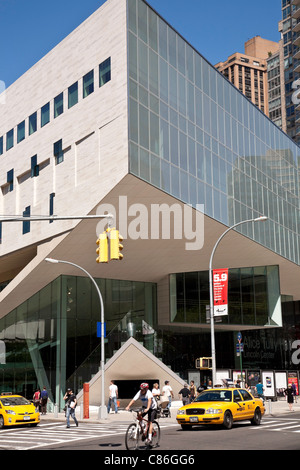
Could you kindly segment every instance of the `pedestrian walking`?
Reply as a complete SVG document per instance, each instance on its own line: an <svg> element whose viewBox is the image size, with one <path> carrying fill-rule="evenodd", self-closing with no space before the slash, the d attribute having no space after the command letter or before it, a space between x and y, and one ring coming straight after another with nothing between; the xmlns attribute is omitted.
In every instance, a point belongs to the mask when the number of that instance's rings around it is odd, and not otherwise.
<svg viewBox="0 0 300 470"><path fill-rule="evenodd" d="M77 426L78 426L78 422L75 416L75 410L77 403L76 395L73 393L72 389L69 388L66 393L63 399L65 400L66 406L66 412L67 428L70 428L70 417L72 417L76 425Z"/></svg>
<svg viewBox="0 0 300 470"><path fill-rule="evenodd" d="M190 391L187 383L185 383L183 388L178 392L179 396L181 395L181 397L183 405L185 405L189 403L189 399Z"/></svg>
<svg viewBox="0 0 300 470"><path fill-rule="evenodd" d="M284 390L286 391L284 392L287 398L287 401L289 406L289 410L292 411L293 411L294 395L293 389L291 384L288 384L288 388Z"/></svg>
<svg viewBox="0 0 300 470"><path fill-rule="evenodd" d="M117 402L118 396L118 388L115 384L114 380L111 380L109 388L109 397L107 409L108 415L110 412L110 411L112 403L114 404L115 414L119 413L118 412L118 406Z"/></svg>
<svg viewBox="0 0 300 470"><path fill-rule="evenodd" d="M162 390L162 395L167 397L169 401L167 408L170 409L172 400L172 397L174 400L174 394L172 388L169 383L166 379L165 384Z"/></svg>
<svg viewBox="0 0 300 470"><path fill-rule="evenodd" d="M35 406L37 412L38 410L39 412L40 402L40 389L37 389L33 396L33 402Z"/></svg>
<svg viewBox="0 0 300 470"><path fill-rule="evenodd" d="M264 393L264 389L263 385L260 380L256 385L256 390L258 397L262 399L264 405L265 400Z"/></svg>
<svg viewBox="0 0 300 470"><path fill-rule="evenodd" d="M190 391L189 400L190 403L193 402L197 395L196 387L194 382L195 381L191 380L189 390Z"/></svg>
<svg viewBox="0 0 300 470"><path fill-rule="evenodd" d="M45 386L43 389L41 393L41 412L43 415L46 414L48 398L48 393Z"/></svg>

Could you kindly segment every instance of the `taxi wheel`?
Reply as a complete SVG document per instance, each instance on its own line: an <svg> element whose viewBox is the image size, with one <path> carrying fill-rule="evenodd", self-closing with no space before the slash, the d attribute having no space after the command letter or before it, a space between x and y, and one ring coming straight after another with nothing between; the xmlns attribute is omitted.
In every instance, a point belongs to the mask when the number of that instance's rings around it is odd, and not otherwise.
<svg viewBox="0 0 300 470"><path fill-rule="evenodd" d="M255 410L253 418L251 420L251 424L254 425L258 425L256 426L260 425L261 419L261 412L259 408L255 408L257 409Z"/></svg>
<svg viewBox="0 0 300 470"><path fill-rule="evenodd" d="M231 429L233 425L233 418L231 413L228 409L224 414L223 425L226 429Z"/></svg>
<svg viewBox="0 0 300 470"><path fill-rule="evenodd" d="M0 415L0 428L1 430L4 426L4 419L2 415Z"/></svg>

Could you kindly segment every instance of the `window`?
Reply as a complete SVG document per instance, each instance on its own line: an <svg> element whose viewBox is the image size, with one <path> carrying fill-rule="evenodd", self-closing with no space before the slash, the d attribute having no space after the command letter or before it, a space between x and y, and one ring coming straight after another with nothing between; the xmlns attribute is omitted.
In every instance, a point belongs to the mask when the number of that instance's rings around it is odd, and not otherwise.
<svg viewBox="0 0 300 470"><path fill-rule="evenodd" d="M109 81L111 80L111 58L109 58L107 59L99 65L99 87L103 86L105 84Z"/></svg>
<svg viewBox="0 0 300 470"><path fill-rule="evenodd" d="M83 77L83 98L87 97L89 94L93 93L94 89L94 71L92 70Z"/></svg>
<svg viewBox="0 0 300 470"><path fill-rule="evenodd" d="M48 101L48 103L44 105L41 109L41 127L45 126L50 120L50 104Z"/></svg>
<svg viewBox="0 0 300 470"><path fill-rule="evenodd" d="M55 193L51 193L49 197L49 214L50 216L54 215L54 201ZM51 223L54 221L52 220L48 221Z"/></svg>
<svg viewBox="0 0 300 470"><path fill-rule="evenodd" d="M29 118L29 135L30 135L37 131L37 112L34 112Z"/></svg>
<svg viewBox="0 0 300 470"><path fill-rule="evenodd" d="M25 234L30 232L30 221L23 221L23 228L22 233ZM30 217L30 206L27 206L23 212L23 217Z"/></svg>
<svg viewBox="0 0 300 470"><path fill-rule="evenodd" d="M60 139L60 140L54 143L54 155L56 159L56 164L63 162L64 158L63 150L62 145L62 139Z"/></svg>
<svg viewBox="0 0 300 470"><path fill-rule="evenodd" d="M3 153L3 137L4 136L0 137L0 155L4 154Z"/></svg>
<svg viewBox="0 0 300 470"><path fill-rule="evenodd" d="M7 182L9 186L8 188L8 192L14 191L13 190L13 183L14 175L14 171L12 168L11 170L7 172Z"/></svg>
<svg viewBox="0 0 300 470"><path fill-rule="evenodd" d="M68 108L70 108L74 106L74 105L78 103L78 82L76 82L68 88Z"/></svg>
<svg viewBox="0 0 300 470"><path fill-rule="evenodd" d="M63 113L63 93L61 93L56 97L54 99L54 119Z"/></svg>
<svg viewBox="0 0 300 470"><path fill-rule="evenodd" d="M11 129L6 135L6 149L7 151L13 147L14 145L14 129Z"/></svg>
<svg viewBox="0 0 300 470"><path fill-rule="evenodd" d="M37 155L33 155L35 156L31 157L31 177L37 177L39 174L39 165L37 163Z"/></svg>
<svg viewBox="0 0 300 470"><path fill-rule="evenodd" d="M18 143L25 139L25 121L22 121L17 127L17 143Z"/></svg>

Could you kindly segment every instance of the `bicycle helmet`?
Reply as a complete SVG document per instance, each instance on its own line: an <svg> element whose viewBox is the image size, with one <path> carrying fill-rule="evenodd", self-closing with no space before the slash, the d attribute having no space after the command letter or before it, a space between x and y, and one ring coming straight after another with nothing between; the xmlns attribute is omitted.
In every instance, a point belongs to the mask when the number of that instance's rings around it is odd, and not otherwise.
<svg viewBox="0 0 300 470"><path fill-rule="evenodd" d="M143 383L140 385L140 389L142 390L149 389L149 384L147 383Z"/></svg>

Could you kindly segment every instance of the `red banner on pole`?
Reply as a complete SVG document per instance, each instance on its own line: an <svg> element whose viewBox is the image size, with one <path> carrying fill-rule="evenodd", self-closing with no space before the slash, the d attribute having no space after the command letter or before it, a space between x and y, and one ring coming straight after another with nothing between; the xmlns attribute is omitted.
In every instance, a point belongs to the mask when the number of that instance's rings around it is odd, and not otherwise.
<svg viewBox="0 0 300 470"><path fill-rule="evenodd" d="M214 316L228 315L228 269L217 269L213 271L213 287L214 309Z"/></svg>

